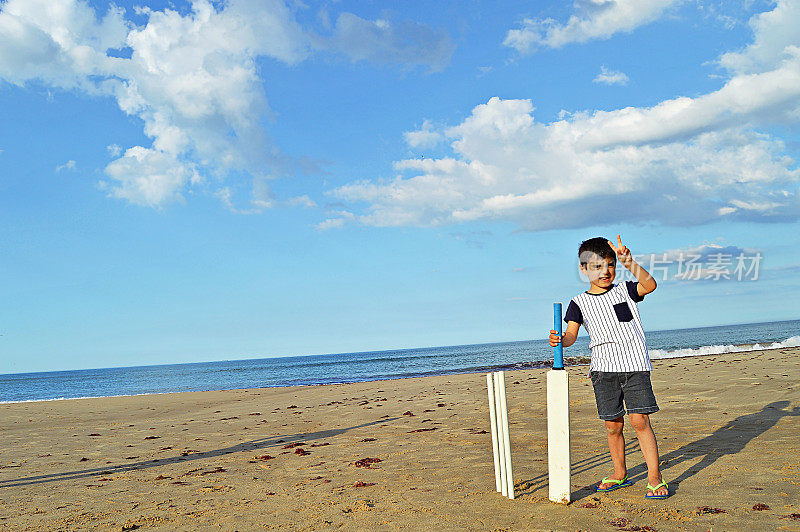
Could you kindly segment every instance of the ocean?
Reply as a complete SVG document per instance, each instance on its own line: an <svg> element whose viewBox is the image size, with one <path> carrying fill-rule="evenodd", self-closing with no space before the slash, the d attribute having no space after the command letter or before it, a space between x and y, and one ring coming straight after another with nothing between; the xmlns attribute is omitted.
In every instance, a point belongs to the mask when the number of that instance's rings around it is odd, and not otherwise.
<svg viewBox="0 0 800 532"><path fill-rule="evenodd" d="M299 385L320 385L437 375L484 372L542 367L552 360L552 350L546 339L512 342L320 355L82 370L10 374L0 375L0 403L193 391L203 391ZM800 320L646 332L651 359L702 355L780 347L800 347ZM568 364L587 363L589 358L588 339L584 334L565 353Z"/></svg>

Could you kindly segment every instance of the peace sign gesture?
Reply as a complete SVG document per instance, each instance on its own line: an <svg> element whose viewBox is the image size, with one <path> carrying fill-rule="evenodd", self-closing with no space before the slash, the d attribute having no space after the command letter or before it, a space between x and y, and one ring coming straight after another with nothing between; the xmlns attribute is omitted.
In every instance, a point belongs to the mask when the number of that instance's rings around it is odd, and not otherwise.
<svg viewBox="0 0 800 532"><path fill-rule="evenodd" d="M631 264L632 260L631 252L626 246L622 244L620 235L617 235L617 241L618 245L616 245L611 241L609 239L608 243L613 250L614 250L623 266L627 267Z"/></svg>

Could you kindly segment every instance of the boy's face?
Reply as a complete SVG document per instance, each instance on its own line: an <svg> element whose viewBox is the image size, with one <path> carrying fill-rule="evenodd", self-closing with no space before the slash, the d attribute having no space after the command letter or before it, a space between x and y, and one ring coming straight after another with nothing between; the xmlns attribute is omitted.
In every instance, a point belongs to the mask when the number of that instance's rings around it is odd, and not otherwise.
<svg viewBox="0 0 800 532"><path fill-rule="evenodd" d="M615 269L616 261L613 259L603 258L594 253L589 252L580 257L581 261L580 270L588 277L590 284L598 288L607 289L612 285L615 277Z"/></svg>

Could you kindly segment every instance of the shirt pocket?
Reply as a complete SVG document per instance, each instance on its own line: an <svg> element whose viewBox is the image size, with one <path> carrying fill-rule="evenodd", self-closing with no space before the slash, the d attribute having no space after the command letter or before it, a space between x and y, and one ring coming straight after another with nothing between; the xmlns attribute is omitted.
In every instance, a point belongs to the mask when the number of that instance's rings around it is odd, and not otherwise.
<svg viewBox="0 0 800 532"><path fill-rule="evenodd" d="M619 322L628 322L633 320L633 316L629 306L624 300L623 302L613 305L614 310Z"/></svg>

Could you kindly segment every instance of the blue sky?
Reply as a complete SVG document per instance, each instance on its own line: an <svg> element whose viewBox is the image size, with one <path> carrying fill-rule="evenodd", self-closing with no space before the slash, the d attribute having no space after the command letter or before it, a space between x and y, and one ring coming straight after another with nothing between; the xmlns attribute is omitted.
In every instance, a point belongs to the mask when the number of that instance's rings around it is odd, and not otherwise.
<svg viewBox="0 0 800 532"><path fill-rule="evenodd" d="M619 234L635 254L671 261L655 293L641 306L645 326L650 330L797 318L798 262L800 75L800 0L726 2L678 0L580 0L569 2L292 2L270 1L105 3L73 0L5 0L0 9L0 373L360 351L544 338L550 326L552 301L567 301L586 285L577 272L576 246L587 237ZM715 280L712 261L760 256L757 275ZM698 278L680 278L677 259L700 256Z"/></svg>

